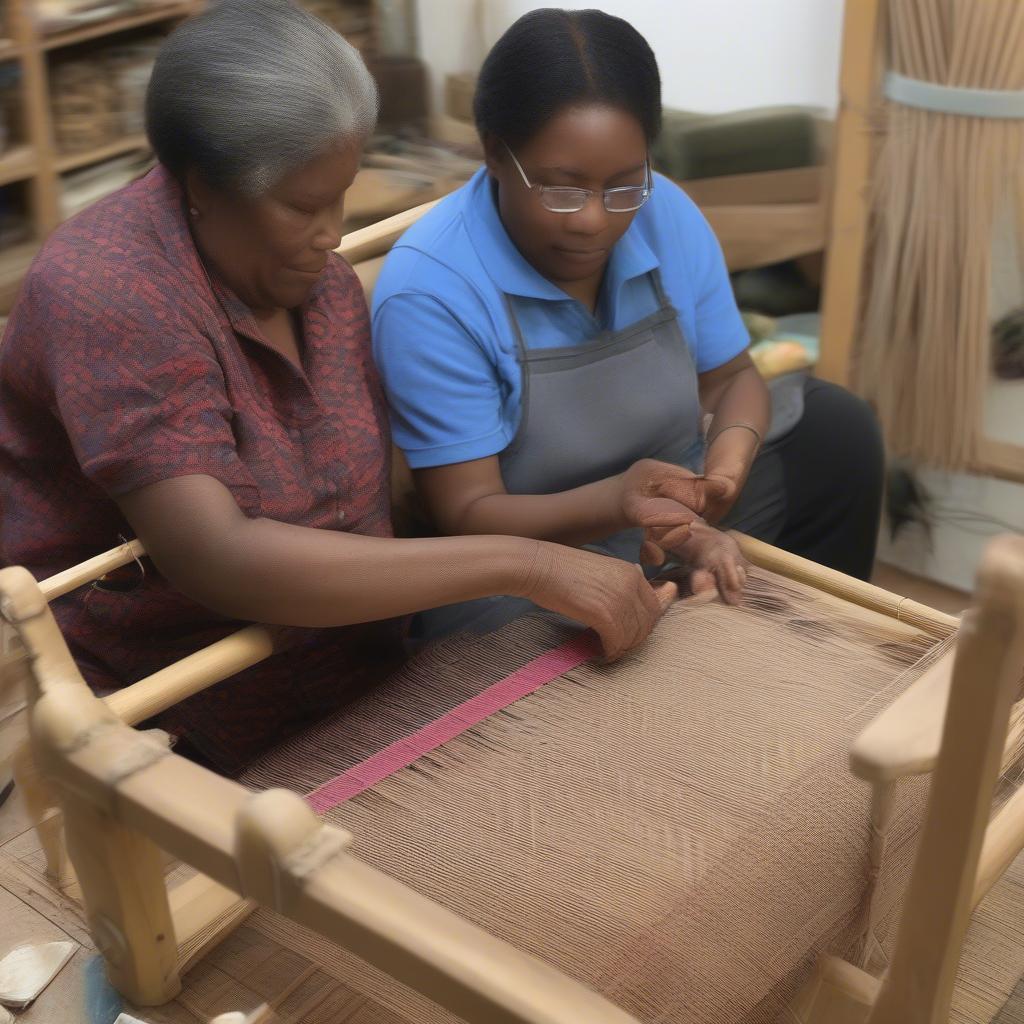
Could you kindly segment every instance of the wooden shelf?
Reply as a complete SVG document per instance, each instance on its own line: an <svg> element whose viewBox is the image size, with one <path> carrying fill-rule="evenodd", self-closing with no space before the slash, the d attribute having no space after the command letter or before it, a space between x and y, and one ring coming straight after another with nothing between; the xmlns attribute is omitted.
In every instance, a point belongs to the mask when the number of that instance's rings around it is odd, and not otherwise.
<svg viewBox="0 0 1024 1024"><path fill-rule="evenodd" d="M63 220L63 174L124 155L148 151L148 142L143 134L131 135L82 153L62 154L56 151L47 54L91 40L116 40L117 34L150 26L167 26L204 10L209 0L157 0L123 13L41 36L37 0L0 0L0 7L5 8L7 37L0 38L0 62L14 60L21 62L20 122L24 127L24 144L0 156L0 187L25 181L32 241L0 252L0 315L8 310L27 266L40 245Z"/></svg>
<svg viewBox="0 0 1024 1024"><path fill-rule="evenodd" d="M56 161L56 168L59 173L65 173L82 167L136 151L141 151L149 149L148 139L145 134L124 137L97 149L58 157Z"/></svg>
<svg viewBox="0 0 1024 1024"><path fill-rule="evenodd" d="M39 43L43 50L49 51L117 33L177 18L183 18L195 13L203 6L195 0L164 5L137 13L102 20L77 28L42 36Z"/></svg>
<svg viewBox="0 0 1024 1024"><path fill-rule="evenodd" d="M6 316L12 306L25 274L38 250L38 242L29 242L6 248L0 252L0 315Z"/></svg>
<svg viewBox="0 0 1024 1024"><path fill-rule="evenodd" d="M0 157L0 186L6 185L34 177L37 171L37 163L32 147L25 145L11 150Z"/></svg>

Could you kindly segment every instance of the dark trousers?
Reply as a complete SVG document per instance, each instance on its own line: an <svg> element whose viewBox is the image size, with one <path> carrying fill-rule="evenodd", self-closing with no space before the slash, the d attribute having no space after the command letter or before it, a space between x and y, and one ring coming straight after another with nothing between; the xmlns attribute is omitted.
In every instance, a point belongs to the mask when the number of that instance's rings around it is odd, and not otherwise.
<svg viewBox="0 0 1024 1024"><path fill-rule="evenodd" d="M808 379L804 388L805 408L801 421L787 434L766 446L756 459L740 499L720 525L743 532L811 560L865 580L871 576L880 521L884 478L884 450L878 423L868 404L838 386L814 379Z"/></svg>

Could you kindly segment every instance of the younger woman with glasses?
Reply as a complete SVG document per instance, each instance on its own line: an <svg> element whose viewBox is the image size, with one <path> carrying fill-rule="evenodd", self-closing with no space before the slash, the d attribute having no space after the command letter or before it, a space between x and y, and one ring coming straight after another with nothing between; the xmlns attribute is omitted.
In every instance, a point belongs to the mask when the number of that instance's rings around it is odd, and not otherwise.
<svg viewBox="0 0 1024 1024"><path fill-rule="evenodd" d="M880 509L882 454L877 427L866 405L840 389L815 380L806 384L803 420L784 437L762 448L771 415L769 394L747 354L748 336L735 304L719 245L704 218L678 185L650 171L649 153L661 121L660 77L651 47L627 22L600 12L545 9L524 16L500 39L483 64L474 110L486 157L485 168L404 235L387 260L374 296L374 349L390 402L393 427L435 526L448 534L513 534L587 545L635 561L672 560L692 568L694 589L714 587L733 600L742 586L742 561L732 539L707 524L734 527L852 574L870 574ZM686 528L660 532L636 514L639 493L682 501L703 519ZM475 606L432 626L462 625L481 611Z"/></svg>

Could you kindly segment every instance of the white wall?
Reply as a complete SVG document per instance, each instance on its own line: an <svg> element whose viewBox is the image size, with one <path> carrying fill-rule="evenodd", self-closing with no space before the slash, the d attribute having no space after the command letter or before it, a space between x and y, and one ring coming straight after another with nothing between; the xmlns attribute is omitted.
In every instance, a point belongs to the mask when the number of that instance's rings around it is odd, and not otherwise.
<svg viewBox="0 0 1024 1024"><path fill-rule="evenodd" d="M935 504L937 521L931 537L917 524L908 525L895 542L889 540L884 526L878 553L880 560L910 572L968 592L973 591L975 575L986 543L993 537L1008 530L1024 534L1024 486L995 479L925 470L919 473L920 479Z"/></svg>
<svg viewBox="0 0 1024 1024"><path fill-rule="evenodd" d="M551 4L573 8L596 7L629 20L652 43L661 68L665 106L711 112L780 104L801 104L834 109L836 104L843 0L590 0L583 3L553 0ZM477 69L486 50L517 17L544 4L513 0L418 0L420 52L430 69L435 103L439 104L445 73Z"/></svg>

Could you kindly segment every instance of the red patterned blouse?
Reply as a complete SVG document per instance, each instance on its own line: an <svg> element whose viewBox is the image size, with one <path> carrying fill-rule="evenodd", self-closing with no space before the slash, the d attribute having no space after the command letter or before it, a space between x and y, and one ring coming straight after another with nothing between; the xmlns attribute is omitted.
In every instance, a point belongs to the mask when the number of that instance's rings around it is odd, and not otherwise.
<svg viewBox="0 0 1024 1024"><path fill-rule="evenodd" d="M190 474L210 474L228 487L245 514L314 528L390 536L388 486L390 445L382 393L371 356L369 320L362 288L349 264L334 256L301 312L305 374L263 342L255 318L236 296L208 276L189 231L181 188L162 167L65 224L49 239L29 272L0 348L0 563L25 565L40 579L119 544L131 531L114 499L159 480ZM290 649L169 711L163 721L223 770L235 771L268 743L333 710L357 689L385 673L401 657L395 624L291 632ZM118 586L87 588L56 601L53 609L86 678L98 692L123 686L240 627L174 591L148 561Z"/></svg>

